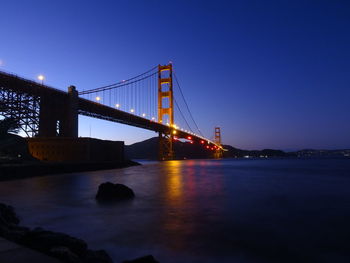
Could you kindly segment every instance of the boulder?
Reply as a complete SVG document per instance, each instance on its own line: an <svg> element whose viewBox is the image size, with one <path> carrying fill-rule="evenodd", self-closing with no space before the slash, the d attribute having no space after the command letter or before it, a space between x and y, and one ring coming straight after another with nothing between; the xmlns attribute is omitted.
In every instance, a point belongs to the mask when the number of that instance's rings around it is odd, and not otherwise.
<svg viewBox="0 0 350 263"><path fill-rule="evenodd" d="M107 182L100 185L96 196L96 200L105 202L108 201L116 201L134 198L134 194L133 190L126 186L122 184L114 184L110 182Z"/></svg>
<svg viewBox="0 0 350 263"><path fill-rule="evenodd" d="M123 261L123 263L160 263L157 260L156 261L152 255L148 255L143 257L142 257L131 260Z"/></svg>

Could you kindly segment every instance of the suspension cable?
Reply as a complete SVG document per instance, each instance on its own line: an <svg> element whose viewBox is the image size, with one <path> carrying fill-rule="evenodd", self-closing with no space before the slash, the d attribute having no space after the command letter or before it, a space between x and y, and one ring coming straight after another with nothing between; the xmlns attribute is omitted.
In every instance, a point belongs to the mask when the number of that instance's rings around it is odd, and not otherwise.
<svg viewBox="0 0 350 263"><path fill-rule="evenodd" d="M174 97L174 101L176 106L180 113L188 128L192 133L193 131L191 127L184 116L175 98Z"/></svg>
<svg viewBox="0 0 350 263"><path fill-rule="evenodd" d="M187 103L187 101L186 101L182 91L181 87L177 78L176 74L174 73L176 83L179 88L181 95L185 103L187 110L188 111L191 118L200 135L203 137L205 136L201 133L201 131L198 126L194 119L192 114Z"/></svg>
<svg viewBox="0 0 350 263"><path fill-rule="evenodd" d="M125 80L120 81L120 82L97 88L83 91L78 94L81 95L82 95L91 93L103 90L106 90L120 87L137 82L145 79L154 75L158 73L159 72L155 72L145 77L141 78L140 77L149 73L156 69L159 66L156 66L151 69L147 71L132 78ZM135 80L133 79L137 79L136 81L130 82L131 80ZM139 78L141 79L138 79Z"/></svg>

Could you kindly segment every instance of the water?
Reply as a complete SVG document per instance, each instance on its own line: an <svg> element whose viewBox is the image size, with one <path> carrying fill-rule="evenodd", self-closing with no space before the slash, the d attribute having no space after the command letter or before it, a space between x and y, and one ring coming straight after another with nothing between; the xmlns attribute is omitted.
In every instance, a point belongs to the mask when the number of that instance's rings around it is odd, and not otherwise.
<svg viewBox="0 0 350 263"><path fill-rule="evenodd" d="M40 226L50 230L64 232L86 240L92 249L105 249L116 262L152 253L161 263L191 262L350 262L350 159L337 160L200 160L174 161L159 163L152 163L124 169L80 173L39 177L0 183L0 201L13 205L22 219L22 224L32 227ZM112 205L99 205L94 198L99 184L108 181L125 184L134 189L136 196L134 200Z"/></svg>

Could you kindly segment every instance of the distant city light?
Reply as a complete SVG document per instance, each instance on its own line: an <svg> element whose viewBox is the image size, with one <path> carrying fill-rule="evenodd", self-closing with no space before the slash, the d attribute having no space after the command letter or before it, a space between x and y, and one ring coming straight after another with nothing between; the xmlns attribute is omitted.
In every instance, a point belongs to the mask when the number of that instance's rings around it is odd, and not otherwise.
<svg viewBox="0 0 350 263"><path fill-rule="evenodd" d="M143 112L142 117L145 117L147 115L144 113Z"/></svg>
<svg viewBox="0 0 350 263"><path fill-rule="evenodd" d="M130 109L130 112L133 113L134 113L135 110L134 109Z"/></svg>
<svg viewBox="0 0 350 263"><path fill-rule="evenodd" d="M120 104L116 104L115 107L118 108L120 107Z"/></svg>
<svg viewBox="0 0 350 263"><path fill-rule="evenodd" d="M97 96L96 95L96 99L95 97L96 101L100 101L101 99L101 97Z"/></svg>
<svg viewBox="0 0 350 263"><path fill-rule="evenodd" d="M152 117L152 120L155 120L155 117Z"/></svg>

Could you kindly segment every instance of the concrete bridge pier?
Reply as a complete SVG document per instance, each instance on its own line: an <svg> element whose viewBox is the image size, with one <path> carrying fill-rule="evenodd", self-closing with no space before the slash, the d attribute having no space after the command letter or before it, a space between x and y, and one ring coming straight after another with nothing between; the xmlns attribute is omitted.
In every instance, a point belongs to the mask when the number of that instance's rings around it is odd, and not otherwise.
<svg viewBox="0 0 350 263"><path fill-rule="evenodd" d="M39 132L38 137L78 137L78 92L74 86L70 86L68 89L68 94L65 94L64 98L56 96L50 96L50 94L46 94L41 97L40 101L39 124Z"/></svg>

